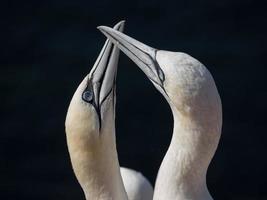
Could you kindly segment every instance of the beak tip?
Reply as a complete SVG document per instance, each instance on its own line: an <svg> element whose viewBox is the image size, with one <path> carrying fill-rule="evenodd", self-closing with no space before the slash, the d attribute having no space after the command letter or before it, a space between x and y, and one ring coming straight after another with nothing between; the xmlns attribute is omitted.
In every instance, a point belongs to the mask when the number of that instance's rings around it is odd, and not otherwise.
<svg viewBox="0 0 267 200"><path fill-rule="evenodd" d="M118 23L122 30L124 29L125 23L127 21L124 20L122 20Z"/></svg>
<svg viewBox="0 0 267 200"><path fill-rule="evenodd" d="M113 32L114 28L115 30L119 30L121 33L124 29L124 28L126 20L122 20L116 24L113 28L113 29L109 27L101 25L102 26L97 26L98 31L99 30L104 34L109 32Z"/></svg>
<svg viewBox="0 0 267 200"><path fill-rule="evenodd" d="M97 29L101 30L106 26L98 26Z"/></svg>
<svg viewBox="0 0 267 200"><path fill-rule="evenodd" d="M100 32L102 32L109 40L110 38L108 34L110 31L108 30L111 30L109 29L114 30L108 27L106 26L99 26L96 28L100 30ZM122 24L121 28L123 26Z"/></svg>
<svg viewBox="0 0 267 200"><path fill-rule="evenodd" d="M106 26L98 26L97 29L101 31L101 32L105 34L107 32L108 32L109 29L112 29L113 31L113 29ZM121 26L120 24L119 26ZM122 26L123 26L123 25L122 24Z"/></svg>
<svg viewBox="0 0 267 200"><path fill-rule="evenodd" d="M122 20L118 23L124 24L126 21L127 20Z"/></svg>

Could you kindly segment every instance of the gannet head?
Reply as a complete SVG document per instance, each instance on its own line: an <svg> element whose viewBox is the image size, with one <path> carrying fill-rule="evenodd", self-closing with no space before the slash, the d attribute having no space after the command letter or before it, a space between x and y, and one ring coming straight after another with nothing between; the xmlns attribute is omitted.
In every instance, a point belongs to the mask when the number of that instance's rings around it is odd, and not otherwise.
<svg viewBox="0 0 267 200"><path fill-rule="evenodd" d="M83 132L90 137L97 137L101 134L108 124L113 124L109 122L115 118L114 114L116 95L115 90L116 82L116 78L118 59L119 50L117 48L113 48L113 44L107 40L102 50L89 74L82 81L74 94L69 107L65 123L67 132ZM124 20L115 26L114 29L119 29L117 30L122 31L124 26Z"/></svg>
<svg viewBox="0 0 267 200"><path fill-rule="evenodd" d="M189 55L184 53L159 50L146 45L126 35L108 27L100 26L99 29L104 34L126 54L130 58L134 61L137 65L147 76L154 85L163 95L169 103L173 110L177 110L182 116L190 116L191 118L197 118L201 119L204 115L208 114L207 118L213 119L216 118L218 123L218 127L220 126L221 116L221 104L219 95L214 81L210 73L204 65Z"/></svg>
<svg viewBox="0 0 267 200"><path fill-rule="evenodd" d="M119 170L116 164L115 121L115 105L116 97L115 93L117 68L119 53L119 49L115 47L108 39L89 74L82 81L74 94L68 109L65 124L68 148L73 169L78 180L84 190L85 194L91 195L90 198L95 197L101 199L105 199L103 196L107 195L116 196L115 194L107 194L110 193L119 193L116 184L112 185L112 181L108 181L106 178L115 179L114 170ZM115 26L114 28L122 32L124 25L124 20ZM108 190L108 193L103 192Z"/></svg>

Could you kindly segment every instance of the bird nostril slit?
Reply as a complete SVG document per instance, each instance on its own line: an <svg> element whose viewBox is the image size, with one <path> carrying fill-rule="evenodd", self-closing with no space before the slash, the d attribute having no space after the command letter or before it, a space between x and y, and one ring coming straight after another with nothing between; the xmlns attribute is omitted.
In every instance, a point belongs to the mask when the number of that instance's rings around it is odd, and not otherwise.
<svg viewBox="0 0 267 200"><path fill-rule="evenodd" d="M89 103L92 102L93 98L93 92L89 90L87 90L83 92L82 97L83 100Z"/></svg>
<svg viewBox="0 0 267 200"><path fill-rule="evenodd" d="M161 81L164 82L165 78L164 74L161 69L158 69L158 75Z"/></svg>

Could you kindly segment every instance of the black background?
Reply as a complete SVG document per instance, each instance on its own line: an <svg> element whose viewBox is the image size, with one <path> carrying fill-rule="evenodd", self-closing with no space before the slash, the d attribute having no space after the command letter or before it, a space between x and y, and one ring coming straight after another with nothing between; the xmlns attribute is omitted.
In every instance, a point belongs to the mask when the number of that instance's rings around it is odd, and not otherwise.
<svg viewBox="0 0 267 200"><path fill-rule="evenodd" d="M1 4L1 56L0 87L1 91L0 182L1 199L10 200L25 199L29 200L58 199L83 199L83 193L78 184L72 171L66 144L64 129L64 122L69 102L78 84L89 71L106 39L95 27L99 25L112 26L122 19L127 19L125 33L143 42L159 49L185 52L198 59L208 67L216 82L223 104L223 129L220 144L208 172L208 186L214 199L267 199L266 178L267 159L266 104L267 97L266 82L266 49L267 21L266 7L263 1L244 0L198 1L188 0L140 1L77 0L73 1L63 0L49 1L9 1ZM143 74L125 55L121 53L117 84L117 142L120 164L140 171L154 183L159 166L170 142L172 130L172 116L167 103Z"/></svg>

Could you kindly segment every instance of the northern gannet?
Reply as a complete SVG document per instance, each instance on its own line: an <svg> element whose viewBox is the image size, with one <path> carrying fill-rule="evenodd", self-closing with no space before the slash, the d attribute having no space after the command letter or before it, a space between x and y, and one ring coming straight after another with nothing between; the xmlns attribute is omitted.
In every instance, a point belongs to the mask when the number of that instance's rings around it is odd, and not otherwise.
<svg viewBox="0 0 267 200"><path fill-rule="evenodd" d="M119 166L118 157L116 148L115 125L115 103L116 99L115 86L119 51L112 43L107 40L94 65L89 74L81 82L74 95L69 106L65 123L67 143L73 169L76 176L83 190L87 200L143 200L143 196L149 194L151 200L153 195L153 187L148 190L144 191L144 187L149 183L142 175L133 170ZM122 21L113 28L122 31L125 23Z"/></svg>
<svg viewBox="0 0 267 200"><path fill-rule="evenodd" d="M170 106L173 114L174 124L172 139L167 152L161 164L156 180L153 200L211 200L212 198L207 188L206 181L206 175L209 164L217 148L221 133L222 121L222 114L221 101L214 81L212 76L205 66L196 59L185 53L160 50L150 47L126 35L108 27L100 26L99 29L103 33L130 58L136 63L166 99Z"/></svg>

